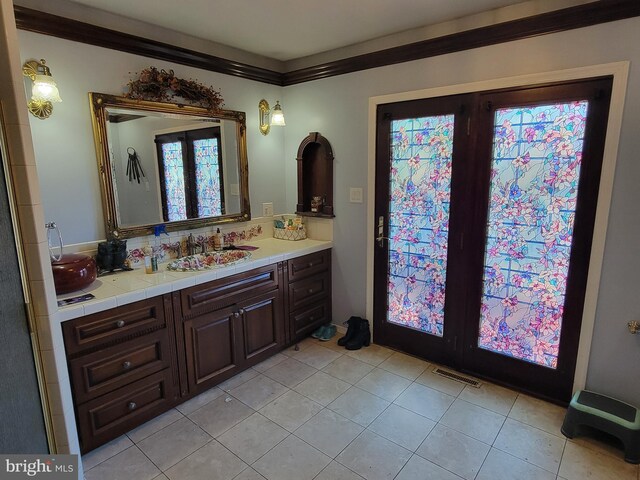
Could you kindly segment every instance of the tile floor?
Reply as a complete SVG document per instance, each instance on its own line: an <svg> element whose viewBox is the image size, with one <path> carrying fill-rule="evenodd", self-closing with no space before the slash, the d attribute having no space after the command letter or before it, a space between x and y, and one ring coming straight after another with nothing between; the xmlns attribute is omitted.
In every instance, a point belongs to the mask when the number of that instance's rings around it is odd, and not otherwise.
<svg viewBox="0 0 640 480"><path fill-rule="evenodd" d="M309 338L301 343L299 352L289 349L143 425L83 457L86 480L363 480L393 479L400 480L528 480L580 480L585 479L640 480L640 467L624 463L621 451L610 444L585 438L567 441L559 431L565 411L559 407L486 382L479 390L433 374L430 363L375 345L351 353L336 345L334 340L324 343Z"/></svg>

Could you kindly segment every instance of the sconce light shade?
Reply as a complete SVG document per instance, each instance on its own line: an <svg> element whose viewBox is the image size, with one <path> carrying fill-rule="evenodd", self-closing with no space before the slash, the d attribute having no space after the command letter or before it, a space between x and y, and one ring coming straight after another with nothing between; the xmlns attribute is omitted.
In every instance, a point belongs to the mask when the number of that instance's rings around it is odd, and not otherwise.
<svg viewBox="0 0 640 480"><path fill-rule="evenodd" d="M279 101L277 101L275 107L274 105L273 111L271 117L271 125L274 126L286 126L283 112L281 107L279 103Z"/></svg>
<svg viewBox="0 0 640 480"><path fill-rule="evenodd" d="M31 98L28 104L29 111L35 116L40 119L46 119L51 115L53 108L52 103L62 102L56 83L51 75L49 67L45 64L45 60L41 58L40 62L33 60L27 61L23 66L23 74L28 77L33 81Z"/></svg>

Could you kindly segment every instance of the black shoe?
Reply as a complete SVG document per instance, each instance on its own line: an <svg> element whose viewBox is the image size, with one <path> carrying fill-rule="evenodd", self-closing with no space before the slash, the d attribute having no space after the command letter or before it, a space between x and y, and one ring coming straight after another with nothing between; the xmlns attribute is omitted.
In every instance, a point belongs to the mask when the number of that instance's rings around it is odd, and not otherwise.
<svg viewBox="0 0 640 480"><path fill-rule="evenodd" d="M361 319L359 329L354 336L346 345L346 350L357 350L364 346L370 346L371 335L368 320Z"/></svg>
<svg viewBox="0 0 640 480"><path fill-rule="evenodd" d="M362 322L362 318L353 316L347 320L348 328L346 334L337 341L338 346L345 346L355 335L359 329L360 323Z"/></svg>

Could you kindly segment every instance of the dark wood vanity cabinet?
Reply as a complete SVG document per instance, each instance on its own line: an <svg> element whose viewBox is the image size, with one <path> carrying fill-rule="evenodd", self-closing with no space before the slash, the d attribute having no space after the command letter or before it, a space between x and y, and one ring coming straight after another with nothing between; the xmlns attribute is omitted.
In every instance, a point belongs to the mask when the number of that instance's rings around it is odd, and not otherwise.
<svg viewBox="0 0 640 480"><path fill-rule="evenodd" d="M292 259L287 262L288 283L287 298L290 334L292 341L297 341L307 336L320 326L331 322L331 250L325 250L320 252Z"/></svg>
<svg viewBox="0 0 640 480"><path fill-rule="evenodd" d="M271 356L331 320L331 285L330 250L316 253L241 273L165 295L62 323L82 451L86 452L126 432L178 404L204 391Z"/></svg>

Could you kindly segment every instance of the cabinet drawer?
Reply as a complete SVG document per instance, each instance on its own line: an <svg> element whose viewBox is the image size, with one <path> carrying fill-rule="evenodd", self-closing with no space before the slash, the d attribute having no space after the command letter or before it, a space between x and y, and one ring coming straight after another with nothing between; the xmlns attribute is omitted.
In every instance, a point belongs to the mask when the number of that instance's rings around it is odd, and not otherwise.
<svg viewBox="0 0 640 480"><path fill-rule="evenodd" d="M329 269L331 261L330 250L325 250L320 252L288 260L288 277L290 282L299 280L320 272Z"/></svg>
<svg viewBox="0 0 640 480"><path fill-rule="evenodd" d="M330 272L324 272L324 273L302 280L289 284L289 306L291 311L295 310L303 306L316 302L329 295L331 291L330 278Z"/></svg>
<svg viewBox="0 0 640 480"><path fill-rule="evenodd" d="M295 314L291 315L291 322L293 325L295 339L296 338L304 337L321 325L326 324L331 322L331 308L329 300L327 299L317 304L313 305Z"/></svg>
<svg viewBox="0 0 640 480"><path fill-rule="evenodd" d="M166 327L166 320L164 312L164 298L160 296L73 320L63 323L63 332L67 354L72 355L79 352L114 342L145 331Z"/></svg>
<svg viewBox="0 0 640 480"><path fill-rule="evenodd" d="M69 362L70 370L76 403L80 404L166 368L170 367L170 354L168 332L164 329L136 339L102 350L75 358Z"/></svg>
<svg viewBox="0 0 640 480"><path fill-rule="evenodd" d="M234 275L183 290L181 292L182 313L184 317L219 309L234 304L242 294L248 293L253 294L270 291L279 288L279 277L276 263L275 264Z"/></svg>
<svg viewBox="0 0 640 480"><path fill-rule="evenodd" d="M165 411L171 406L174 397L173 384L169 368L95 399L77 407L78 423L83 453L123 433Z"/></svg>

